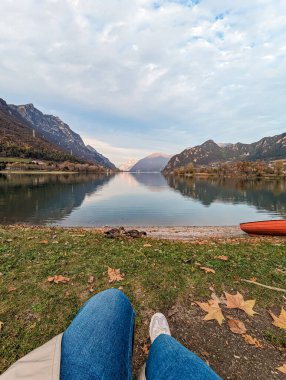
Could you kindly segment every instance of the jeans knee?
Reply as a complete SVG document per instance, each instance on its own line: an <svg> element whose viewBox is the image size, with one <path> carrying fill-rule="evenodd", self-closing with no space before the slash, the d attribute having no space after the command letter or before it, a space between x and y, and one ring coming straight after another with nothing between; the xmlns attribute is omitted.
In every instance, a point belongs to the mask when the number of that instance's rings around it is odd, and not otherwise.
<svg viewBox="0 0 286 380"><path fill-rule="evenodd" d="M128 298L124 293L117 289L113 288L112 289L108 289L101 292L95 295L86 302L86 303L90 308L94 304L95 307L99 302L108 303L109 306L113 306L116 308L121 308L132 309L132 306Z"/></svg>

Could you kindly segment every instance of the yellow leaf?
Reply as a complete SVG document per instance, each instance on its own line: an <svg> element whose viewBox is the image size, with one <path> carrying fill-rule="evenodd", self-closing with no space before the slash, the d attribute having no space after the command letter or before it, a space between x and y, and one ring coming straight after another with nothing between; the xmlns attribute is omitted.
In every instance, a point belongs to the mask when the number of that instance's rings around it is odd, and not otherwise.
<svg viewBox="0 0 286 380"><path fill-rule="evenodd" d="M285 363L281 366L276 368L276 369L285 374L286 374L286 363Z"/></svg>
<svg viewBox="0 0 286 380"><path fill-rule="evenodd" d="M270 314L273 319L273 325L277 327L282 329L286 329L286 312L282 306L280 314L277 318L271 311Z"/></svg>
<svg viewBox="0 0 286 380"><path fill-rule="evenodd" d="M201 266L200 269L205 271L207 273L215 273L215 270L211 268Z"/></svg>
<svg viewBox="0 0 286 380"><path fill-rule="evenodd" d="M220 255L216 257L218 259L223 261L227 261L228 260L228 256L222 255Z"/></svg>
<svg viewBox="0 0 286 380"><path fill-rule="evenodd" d="M253 309L254 306L256 301L255 300L251 300L245 301L244 300L243 296L238 292L234 295L228 294L230 293L225 292L226 300L227 300L226 307L229 308L235 308L243 310L247 315L252 316L255 314L257 314Z"/></svg>
<svg viewBox="0 0 286 380"><path fill-rule="evenodd" d="M247 334L244 334L243 337L246 343L249 343L247 344L252 345L256 347L257 348L262 348L262 344L255 338L254 338Z"/></svg>
<svg viewBox="0 0 286 380"><path fill-rule="evenodd" d="M147 243L142 246L146 248L152 247L152 245Z"/></svg>
<svg viewBox="0 0 286 380"><path fill-rule="evenodd" d="M112 283L118 281L122 281L124 279L124 275L120 273L120 269L115 269L108 267L108 273L109 279L109 283Z"/></svg>
<svg viewBox="0 0 286 380"><path fill-rule="evenodd" d="M243 322L237 319L228 318L228 324L231 331L236 334L245 334L246 332L246 328Z"/></svg>
<svg viewBox="0 0 286 380"><path fill-rule="evenodd" d="M221 325L224 319L221 309L217 301L212 299L205 303L197 302L195 303L203 310L208 313L208 314L202 319L207 321L210 320L215 320Z"/></svg>

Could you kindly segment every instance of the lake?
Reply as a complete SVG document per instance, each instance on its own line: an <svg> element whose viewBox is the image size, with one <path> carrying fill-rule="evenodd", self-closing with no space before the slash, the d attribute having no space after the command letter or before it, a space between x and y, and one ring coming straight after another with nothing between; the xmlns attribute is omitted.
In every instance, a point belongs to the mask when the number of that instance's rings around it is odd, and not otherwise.
<svg viewBox="0 0 286 380"><path fill-rule="evenodd" d="M280 219L286 217L286 182L282 180L200 179L195 179L171 176L165 177L158 173L122 173L110 175L99 174L16 174L0 174L0 223L5 224L25 223L39 225L82 226L116 226L120 225L129 226L183 226L236 225L244 221L267 219Z"/></svg>

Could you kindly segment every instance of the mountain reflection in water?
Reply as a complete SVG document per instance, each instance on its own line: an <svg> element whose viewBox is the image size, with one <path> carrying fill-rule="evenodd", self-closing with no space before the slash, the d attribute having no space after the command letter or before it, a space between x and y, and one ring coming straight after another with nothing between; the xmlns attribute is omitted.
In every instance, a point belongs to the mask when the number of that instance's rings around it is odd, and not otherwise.
<svg viewBox="0 0 286 380"><path fill-rule="evenodd" d="M0 174L0 222L4 224L27 223L38 225L55 224L66 226L82 226L119 225L134 226L138 225L169 226L206 225L233 225L244 221L286 217L286 181L280 180L196 179L174 176L164 176L159 173L121 173L112 175L96 174Z"/></svg>

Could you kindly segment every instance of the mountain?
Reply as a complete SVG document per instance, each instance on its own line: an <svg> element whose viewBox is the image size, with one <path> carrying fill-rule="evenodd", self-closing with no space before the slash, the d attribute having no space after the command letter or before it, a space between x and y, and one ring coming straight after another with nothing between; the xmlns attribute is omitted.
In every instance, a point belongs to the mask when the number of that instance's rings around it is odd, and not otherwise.
<svg viewBox="0 0 286 380"><path fill-rule="evenodd" d="M209 140L200 145L187 149L171 158L164 169L165 173L170 172L174 169L180 167L185 166L190 163L198 166L203 165L214 165L231 161L245 161L268 160L286 159L286 133L285 133L271 137L265 137L258 141L250 144L244 144L242 143L217 145L213 140Z"/></svg>
<svg viewBox="0 0 286 380"><path fill-rule="evenodd" d="M108 160L107 158L100 154L93 148L85 145L80 135L71 130L68 124L64 123L60 118L56 116L43 114L41 111L35 108L33 104L19 105L14 105L12 104L8 106L10 109L12 114L28 126L35 130L36 134L51 143L57 146L62 150L82 160L97 164L112 170L116 169L115 165Z"/></svg>
<svg viewBox="0 0 286 380"><path fill-rule="evenodd" d="M131 159L129 160L120 166L119 169L122 171L128 171L139 161L136 159Z"/></svg>
<svg viewBox="0 0 286 380"><path fill-rule="evenodd" d="M154 153L138 161L135 165L131 167L130 172L160 172L166 165L171 156L166 154L160 153Z"/></svg>
<svg viewBox="0 0 286 380"><path fill-rule="evenodd" d="M53 161L79 161L57 146L47 141L41 137L33 135L33 129L25 123L25 122L18 113L11 109L3 99L0 99L0 156L42 159Z"/></svg>

